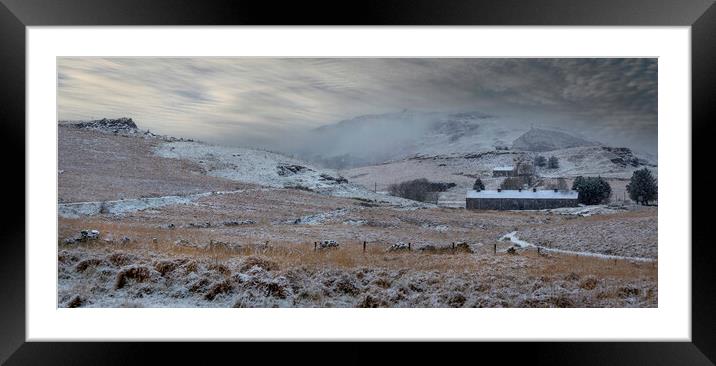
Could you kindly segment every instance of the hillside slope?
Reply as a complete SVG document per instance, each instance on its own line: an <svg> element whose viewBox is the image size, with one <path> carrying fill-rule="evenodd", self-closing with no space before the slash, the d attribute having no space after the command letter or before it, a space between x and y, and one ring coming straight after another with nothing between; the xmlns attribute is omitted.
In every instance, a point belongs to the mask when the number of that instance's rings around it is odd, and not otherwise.
<svg viewBox="0 0 716 366"><path fill-rule="evenodd" d="M505 147L523 131L512 127L509 121L479 112L449 113L402 111L404 112L361 116L312 130L294 151L299 156L331 168L342 169L378 164L391 160L398 160L417 155L433 155L453 153L469 153L477 151L492 150L498 147Z"/></svg>
<svg viewBox="0 0 716 366"><path fill-rule="evenodd" d="M574 136L565 132L545 129L531 128L531 129L513 141L512 149L519 150L541 152L578 147L593 146L598 145L598 143Z"/></svg>

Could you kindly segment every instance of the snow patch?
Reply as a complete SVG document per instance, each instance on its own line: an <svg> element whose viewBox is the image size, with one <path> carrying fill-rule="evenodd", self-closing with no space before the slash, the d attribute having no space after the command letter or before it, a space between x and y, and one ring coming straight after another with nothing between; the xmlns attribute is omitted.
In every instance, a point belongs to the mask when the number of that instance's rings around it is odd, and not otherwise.
<svg viewBox="0 0 716 366"><path fill-rule="evenodd" d="M188 195L179 195L143 198L106 201L82 202L68 203L58 204L58 216L66 218L77 218L83 216L89 216L101 214L108 214L119 215L132 212L171 205L191 204L199 198L217 194L230 194L244 192L248 190L238 190L234 191L228 191L210 192Z"/></svg>
<svg viewBox="0 0 716 366"><path fill-rule="evenodd" d="M615 255L609 255L591 252L573 251L545 247L532 244L519 238L516 231L513 231L502 236L499 240L504 241L508 240L518 247L523 249L531 247L538 248L543 251L563 254L594 257L606 259L627 260L641 262L652 262L656 260L652 258L619 256Z"/></svg>
<svg viewBox="0 0 716 366"><path fill-rule="evenodd" d="M374 201L400 207L435 207L433 205L373 192L360 185L348 182L335 171L314 166L303 161L280 154L267 151L235 147L216 146L197 142L177 141L164 143L155 148L155 154L162 157L169 158L190 160L199 164L203 167L208 175L243 182L276 188L293 187L331 196L349 198L357 198Z"/></svg>

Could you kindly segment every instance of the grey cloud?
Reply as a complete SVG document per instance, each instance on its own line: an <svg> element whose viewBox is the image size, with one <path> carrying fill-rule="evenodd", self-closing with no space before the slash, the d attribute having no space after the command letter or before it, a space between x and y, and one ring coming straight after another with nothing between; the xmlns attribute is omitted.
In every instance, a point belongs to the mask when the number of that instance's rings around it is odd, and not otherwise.
<svg viewBox="0 0 716 366"><path fill-rule="evenodd" d="M125 116L133 117L143 127L157 132L230 144L271 145L272 136L289 134L366 114L394 112L406 109L455 112L474 110L524 121L525 126L535 123L575 129L610 143L634 147L656 154L657 119L657 59L435 59L355 58L351 59L249 58L58 58L58 112L60 119L80 119Z"/></svg>

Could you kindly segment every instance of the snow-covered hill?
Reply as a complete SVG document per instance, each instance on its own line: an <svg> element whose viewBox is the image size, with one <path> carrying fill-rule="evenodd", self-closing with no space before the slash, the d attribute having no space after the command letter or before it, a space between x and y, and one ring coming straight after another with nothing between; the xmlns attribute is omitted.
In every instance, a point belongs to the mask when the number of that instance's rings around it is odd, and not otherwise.
<svg viewBox="0 0 716 366"><path fill-rule="evenodd" d="M599 176L616 181L621 181L630 178L634 170L646 167L658 177L658 169L655 161L635 156L633 152L626 148L614 148L602 146L587 146L556 150L544 153L508 150L497 150L466 154L422 155L371 166L364 166L342 171L347 178L368 188L377 187L379 191L384 190L391 184L414 179L425 178L431 181L449 183L456 183L455 187L441 194L441 198L450 196L449 200L464 202L465 191L471 188L476 178L480 178L488 189L496 189L504 178L492 178L492 169L497 166L512 165L515 159L532 162L537 155L548 157L555 156L559 162L559 167L555 169L544 167L537 168L537 176L544 178L573 178L577 176Z"/></svg>
<svg viewBox="0 0 716 366"><path fill-rule="evenodd" d="M591 141L560 131L532 128L512 142L512 148L516 150L533 151L542 152L569 148L600 145L596 142Z"/></svg>
<svg viewBox="0 0 716 366"><path fill-rule="evenodd" d="M460 113L420 112L408 110L396 113L366 115L314 129L301 138L296 138L290 152L306 160L334 169L349 169L398 161L415 157L454 156L485 153L490 151L553 152L573 161L588 161L590 157L571 156L571 154L596 153L594 160L599 160L610 154L623 154L615 147L611 152L603 150L599 147L608 145L585 138L578 132L555 127L539 128L528 126L525 121L489 115L478 111ZM655 164L655 159L646 156L633 157L643 164ZM588 148L581 152L575 150L556 153L563 149ZM608 173L615 169L607 164L602 172ZM585 171L594 172L589 166Z"/></svg>
<svg viewBox="0 0 716 366"><path fill-rule="evenodd" d="M479 112L451 113L403 111L399 113L393 113L361 116L312 130L294 150L297 155L329 167L338 169L379 164L387 161L404 159L417 155L434 155L454 153L470 153L508 147L515 138L524 133L524 129L516 128L512 122Z"/></svg>
<svg viewBox="0 0 716 366"><path fill-rule="evenodd" d="M587 146L585 147L577 147L550 151L543 154L545 157L554 156L559 160L559 167L555 169L549 169L543 168L538 170L538 174L545 177L566 177L587 176L597 176L619 178L630 178L634 170L640 169L645 167L657 173L657 163L646 157L637 156L634 152L627 148L616 148L604 146Z"/></svg>
<svg viewBox="0 0 716 366"><path fill-rule="evenodd" d="M354 198L386 203L402 207L421 207L429 205L418 202L373 192L358 184L351 183L333 170L321 168L303 161L277 153L246 148L219 146L198 142L174 141L161 143L155 150L155 154L165 158L182 159L187 160L200 164L208 175L245 183L255 184L260 186L276 188L291 188L305 190L332 196Z"/></svg>

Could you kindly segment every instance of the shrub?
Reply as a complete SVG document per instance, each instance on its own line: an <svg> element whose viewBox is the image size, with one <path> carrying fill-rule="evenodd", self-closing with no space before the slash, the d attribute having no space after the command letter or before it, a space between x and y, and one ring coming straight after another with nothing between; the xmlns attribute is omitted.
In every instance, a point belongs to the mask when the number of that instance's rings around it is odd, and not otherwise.
<svg viewBox="0 0 716 366"><path fill-rule="evenodd" d="M607 202L611 194L611 188L608 182L604 179L600 177L582 177L580 176L574 179L572 189L578 192L578 198L579 202L588 205L601 204L599 203Z"/></svg>
<svg viewBox="0 0 716 366"><path fill-rule="evenodd" d="M650 171L646 168L634 171L629 184L628 182L626 189L631 199L636 202L645 205L649 202L657 199L658 189L657 182Z"/></svg>
<svg viewBox="0 0 716 366"><path fill-rule="evenodd" d="M388 190L391 195L422 202L432 202L437 201L437 192L442 192L455 186L455 183L431 182L424 178L422 178L389 185Z"/></svg>
<svg viewBox="0 0 716 366"><path fill-rule="evenodd" d="M539 167L543 167L547 165L547 160L544 156L540 155L539 155L535 157L534 161L534 165Z"/></svg>
<svg viewBox="0 0 716 366"><path fill-rule="evenodd" d="M474 184L473 185L473 190L480 191L485 189L485 187L483 183L480 178L477 178Z"/></svg>

